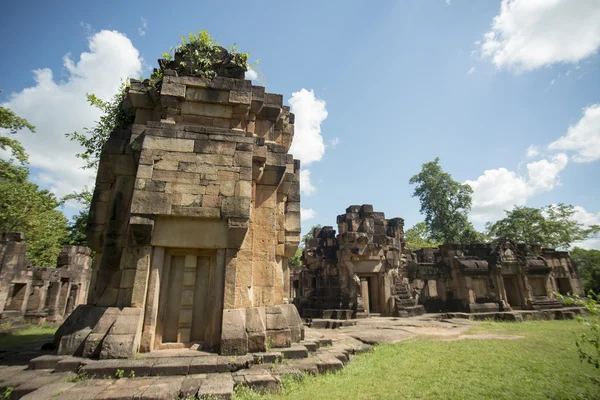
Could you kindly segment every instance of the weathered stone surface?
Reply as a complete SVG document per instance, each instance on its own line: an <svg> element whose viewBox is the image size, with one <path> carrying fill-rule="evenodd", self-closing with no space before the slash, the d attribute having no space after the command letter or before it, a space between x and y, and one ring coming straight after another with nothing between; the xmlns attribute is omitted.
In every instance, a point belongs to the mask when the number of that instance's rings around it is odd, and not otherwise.
<svg viewBox="0 0 600 400"><path fill-rule="evenodd" d="M221 344L220 353L224 355L242 355L248 353L248 335L246 331L246 309L231 309L223 311L223 318L221 338Z"/></svg>
<svg viewBox="0 0 600 400"><path fill-rule="evenodd" d="M232 398L234 383L231 374L224 373L222 374L213 374L207 375L198 392L198 399L204 399L208 398L213 399L225 399L227 400Z"/></svg>

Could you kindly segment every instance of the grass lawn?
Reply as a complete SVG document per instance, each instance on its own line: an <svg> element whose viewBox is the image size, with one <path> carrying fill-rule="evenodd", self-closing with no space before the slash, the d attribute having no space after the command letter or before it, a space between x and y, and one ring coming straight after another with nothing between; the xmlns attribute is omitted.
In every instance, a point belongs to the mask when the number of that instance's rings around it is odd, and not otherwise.
<svg viewBox="0 0 600 400"><path fill-rule="evenodd" d="M55 324L42 324L38 325L25 325L21 328L12 331L0 332L0 351L8 350L18 345L39 340L53 336L59 325Z"/></svg>
<svg viewBox="0 0 600 400"><path fill-rule="evenodd" d="M590 365L581 363L576 350L573 331L584 329L577 321L537 321L518 323L485 322L472 328L468 333L488 333L522 335L526 339L508 340L485 340L435 341L425 338L414 338L398 344L377 346L371 353L357 356L338 374L309 377L300 382L289 379L284 380L284 390L280 393L268 396L261 396L246 389L238 390L234 399L264 398L273 399L449 399L600 399L600 371Z"/></svg>

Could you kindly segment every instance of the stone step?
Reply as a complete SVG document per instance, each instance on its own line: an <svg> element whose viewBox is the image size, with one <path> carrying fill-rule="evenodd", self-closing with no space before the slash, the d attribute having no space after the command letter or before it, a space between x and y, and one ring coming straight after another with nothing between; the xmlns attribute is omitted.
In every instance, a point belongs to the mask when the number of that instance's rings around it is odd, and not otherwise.
<svg viewBox="0 0 600 400"><path fill-rule="evenodd" d="M261 352L253 353L253 358L254 364L277 363L282 361L283 357L282 352L278 351L271 351L267 352Z"/></svg>
<svg viewBox="0 0 600 400"><path fill-rule="evenodd" d="M279 349L284 359L300 359L308 357L309 353L308 349L304 345L298 344L300 345L293 345L289 348L285 348Z"/></svg>
<svg viewBox="0 0 600 400"><path fill-rule="evenodd" d="M312 353L316 352L318 348L318 344L314 342L301 342L302 345L311 353Z"/></svg>
<svg viewBox="0 0 600 400"><path fill-rule="evenodd" d="M309 322L305 323L305 325L312 328L321 329L336 329L345 326L352 326L356 325L357 321L355 320L345 320L323 319L313 319Z"/></svg>

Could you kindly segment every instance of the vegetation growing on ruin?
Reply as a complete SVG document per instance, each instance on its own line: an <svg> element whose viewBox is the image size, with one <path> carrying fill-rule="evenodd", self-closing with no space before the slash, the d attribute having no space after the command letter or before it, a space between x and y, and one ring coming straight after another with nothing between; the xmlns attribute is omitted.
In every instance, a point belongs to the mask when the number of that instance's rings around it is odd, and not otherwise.
<svg viewBox="0 0 600 400"><path fill-rule="evenodd" d="M248 58L250 53L240 53L236 44L227 48L222 48L206 30L201 30L197 34L191 33L187 36L182 35L180 43L177 47L172 47L168 53L163 53L163 58L160 70L155 71L156 77L162 77L162 71L167 67L171 68L184 75L194 75L209 78L214 78L219 70L228 67L234 66L246 70L248 67Z"/></svg>
<svg viewBox="0 0 600 400"><path fill-rule="evenodd" d="M333 393L339 399L484 399L574 399L597 398L600 379L598 372L593 366L580 362L573 339L573 331L582 332L583 328L577 321L535 321L519 323L495 322L482 323L471 329L470 334L479 334L483 333L526 336L524 339L508 340L491 339L482 340L439 341L423 338L411 339L395 344L377 346L371 353L358 356L339 373L306 378L301 382L291 379L283 380L285 389L279 394L262 396L243 388L237 391L235 399L330 399Z"/></svg>

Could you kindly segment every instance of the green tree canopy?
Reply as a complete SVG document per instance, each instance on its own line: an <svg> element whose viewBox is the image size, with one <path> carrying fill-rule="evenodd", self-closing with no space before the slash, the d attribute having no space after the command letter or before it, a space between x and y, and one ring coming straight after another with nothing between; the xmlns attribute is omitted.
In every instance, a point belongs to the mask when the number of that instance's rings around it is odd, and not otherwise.
<svg viewBox="0 0 600 400"><path fill-rule="evenodd" d="M494 223L487 223L486 227L490 235L496 238L503 237L509 237L519 242L540 244L545 247L568 249L572 243L582 241L599 233L600 227L595 225L587 227L576 221L573 217L576 211L572 205L559 204L537 208L517 206L512 210L506 210L506 217Z"/></svg>
<svg viewBox="0 0 600 400"><path fill-rule="evenodd" d="M433 241L429 239L427 226L425 222L419 222L409 229L405 230L405 234L406 248L410 250L417 250L422 248L437 247L437 244Z"/></svg>
<svg viewBox="0 0 600 400"><path fill-rule="evenodd" d="M590 290L597 294L600 294L600 250L593 249L589 250L577 247L575 247L571 252L571 256L578 268L579 274L584 287L585 292L588 293Z"/></svg>
<svg viewBox="0 0 600 400"><path fill-rule="evenodd" d="M68 245L87 246L87 240L86 233L90 207L92 199L92 193L87 186L79 192L74 192L65 196L61 199L61 203L64 203L68 201L74 201L79 203L82 207L78 213L72 217L72 221L69 223L68 234L65 244Z"/></svg>
<svg viewBox="0 0 600 400"><path fill-rule="evenodd" d="M312 226L309 231L309 232L302 236L302 239L296 252L295 256L289 259L288 263L290 266L294 266L298 267L302 265L301 256L307 239L309 239L313 237L313 232L315 228L320 228L323 226L319 224Z"/></svg>
<svg viewBox="0 0 600 400"><path fill-rule="evenodd" d="M433 161L423 164L421 172L415 175L410 179L409 183L416 185L413 196L419 198L421 205L420 212L425 215L425 222L427 229L428 237L432 240L439 243L462 242L471 242L477 240L475 231L472 225L468 220L468 215L472 202L471 195L473 191L469 185L459 183L453 179L449 173L442 171L438 157Z"/></svg>

